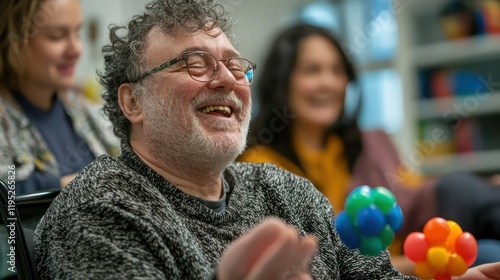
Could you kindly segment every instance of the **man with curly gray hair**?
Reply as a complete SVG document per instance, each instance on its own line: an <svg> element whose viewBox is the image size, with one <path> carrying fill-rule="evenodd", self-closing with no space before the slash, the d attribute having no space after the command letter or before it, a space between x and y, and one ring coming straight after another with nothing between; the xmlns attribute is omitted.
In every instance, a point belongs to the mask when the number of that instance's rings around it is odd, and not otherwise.
<svg viewBox="0 0 500 280"><path fill-rule="evenodd" d="M113 122L115 134L122 139L122 155L118 158L102 156L86 167L54 201L37 227L35 235L35 254L41 279L312 279L415 279L402 275L391 266L387 251L376 257L363 256L343 245L333 227L334 215L329 202L306 180L271 165L234 163L235 158L243 151L249 124L251 102L249 86L253 79L255 64L240 56L227 37L230 20L222 7L211 0L156 0L146 6L144 14L134 17L126 27L116 26L111 28L111 45L104 47L105 68L100 77L105 89L105 111Z"/></svg>

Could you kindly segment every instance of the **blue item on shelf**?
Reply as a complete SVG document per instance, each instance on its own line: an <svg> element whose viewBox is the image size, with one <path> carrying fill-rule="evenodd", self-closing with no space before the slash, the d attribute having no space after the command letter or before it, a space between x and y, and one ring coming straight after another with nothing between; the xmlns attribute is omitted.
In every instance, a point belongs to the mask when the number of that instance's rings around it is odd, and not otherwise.
<svg viewBox="0 0 500 280"><path fill-rule="evenodd" d="M476 93L482 93L488 91L487 87L483 84L479 78L480 77L477 73L461 71L457 71L452 73L451 74L451 78L452 90L456 96L465 96L472 95Z"/></svg>
<svg viewBox="0 0 500 280"><path fill-rule="evenodd" d="M423 70L418 73L420 83L419 81L420 89L420 95L421 99L426 99L431 98L433 97L431 89L431 81L430 83L431 76L431 72L427 70Z"/></svg>
<svg viewBox="0 0 500 280"><path fill-rule="evenodd" d="M484 17L483 13L479 12L476 12L475 14L476 24L477 30L476 30L478 35L481 35L486 33L486 29L485 24Z"/></svg>

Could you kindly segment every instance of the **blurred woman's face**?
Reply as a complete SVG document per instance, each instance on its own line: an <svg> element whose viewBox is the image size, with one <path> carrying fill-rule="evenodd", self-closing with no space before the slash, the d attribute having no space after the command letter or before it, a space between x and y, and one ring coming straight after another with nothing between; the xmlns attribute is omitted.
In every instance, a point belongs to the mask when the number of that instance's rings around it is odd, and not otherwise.
<svg viewBox="0 0 500 280"><path fill-rule="evenodd" d="M341 55L334 45L327 39L319 35L312 35L302 41L299 47L297 60L295 68L292 72L290 83L290 93L289 101L293 111L296 116L295 120L310 125L319 126L325 128L335 123L340 116L343 110L346 88L349 81Z"/></svg>
<svg viewBox="0 0 500 280"><path fill-rule="evenodd" d="M58 89L70 87L74 84L74 75L77 62L81 54L82 46L80 39L79 32L82 22L82 14L79 0L47 0L42 3L40 10L35 15L33 22L33 32L28 41L26 52L27 60L26 77L29 82L33 82L39 85L51 88Z"/></svg>

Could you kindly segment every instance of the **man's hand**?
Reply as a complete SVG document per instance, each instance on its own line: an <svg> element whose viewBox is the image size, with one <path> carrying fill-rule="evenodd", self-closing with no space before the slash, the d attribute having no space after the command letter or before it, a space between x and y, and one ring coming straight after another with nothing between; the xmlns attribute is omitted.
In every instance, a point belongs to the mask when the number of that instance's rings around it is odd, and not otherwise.
<svg viewBox="0 0 500 280"><path fill-rule="evenodd" d="M457 280L500 280L500 262L495 262L497 263L493 263L481 265L470 269L463 275L459 277L455 277L452 279Z"/></svg>
<svg viewBox="0 0 500 280"><path fill-rule="evenodd" d="M271 219L259 225L249 233L239 238L230 246L222 257L219 265L217 269L217 279L222 280L242 279L246 280L269 279L281 279L288 275L294 275L294 279L312 279L306 270L310 260L314 254L317 247L316 239L312 236L308 236L300 240L295 229L276 219Z"/></svg>

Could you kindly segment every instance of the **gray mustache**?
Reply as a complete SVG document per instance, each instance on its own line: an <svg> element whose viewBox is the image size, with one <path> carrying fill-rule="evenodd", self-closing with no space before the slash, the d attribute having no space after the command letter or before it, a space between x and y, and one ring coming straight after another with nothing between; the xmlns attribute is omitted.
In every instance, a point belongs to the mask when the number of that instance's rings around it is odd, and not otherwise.
<svg viewBox="0 0 500 280"><path fill-rule="evenodd" d="M229 102L235 105L235 113L239 114L243 109L243 103L239 98L238 99L234 93L218 92L212 92L214 93L209 93L203 94L197 97L193 100L193 105L195 108L200 106L200 105L204 103L225 102Z"/></svg>

